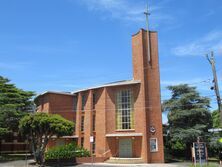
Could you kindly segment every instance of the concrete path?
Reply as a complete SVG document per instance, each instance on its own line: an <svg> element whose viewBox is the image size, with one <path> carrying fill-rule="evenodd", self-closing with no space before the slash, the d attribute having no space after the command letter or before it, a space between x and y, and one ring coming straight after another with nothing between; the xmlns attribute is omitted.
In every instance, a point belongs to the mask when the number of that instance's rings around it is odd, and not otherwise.
<svg viewBox="0 0 222 167"><path fill-rule="evenodd" d="M117 164L99 163L94 163L93 165L90 163L86 163L82 164L73 166L74 167L105 167L105 166L110 167L189 167L190 163L176 163L158 164ZM0 167L37 167L34 165L29 165L30 162L33 162L33 160L29 160L27 161L23 160L20 160L16 161L12 161L8 162L0 163Z"/></svg>
<svg viewBox="0 0 222 167"><path fill-rule="evenodd" d="M93 166L98 167L96 166L100 167L104 166L111 167L189 167L190 164L188 163L175 163L159 164L113 164L101 163L97 163L93 164L93 165L89 163L88 164L84 163L86 164L77 165L77 167L91 167Z"/></svg>

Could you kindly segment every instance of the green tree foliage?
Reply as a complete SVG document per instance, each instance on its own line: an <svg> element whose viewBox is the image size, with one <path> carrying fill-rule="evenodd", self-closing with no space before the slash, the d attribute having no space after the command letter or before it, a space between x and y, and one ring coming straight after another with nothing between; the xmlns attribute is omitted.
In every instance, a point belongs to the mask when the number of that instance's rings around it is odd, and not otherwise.
<svg viewBox="0 0 222 167"><path fill-rule="evenodd" d="M222 128L220 120L220 114L218 110L214 110L211 115L212 115L213 123L213 129L215 129L215 132L211 132L210 137L209 144L210 148L209 146L209 152L211 155L212 156L218 156L219 151L222 149L222 142L221 144L220 140L222 137L222 132L220 131L216 131L220 128Z"/></svg>
<svg viewBox="0 0 222 167"><path fill-rule="evenodd" d="M175 86L169 86L168 88L172 94L171 99L164 101L163 106L164 111L169 113L168 114L169 131L170 136L169 141L172 148L180 142L180 150L184 144L187 151L185 155L190 156L190 147L192 142L196 141L198 136L205 137L209 129L212 125L212 120L211 115L209 111L209 105L210 101L208 98L200 96L195 87L191 87L186 84L182 84Z"/></svg>
<svg viewBox="0 0 222 167"><path fill-rule="evenodd" d="M214 110L212 113L213 125L214 128L220 128L221 127L220 114L218 110Z"/></svg>
<svg viewBox="0 0 222 167"><path fill-rule="evenodd" d="M19 128L22 133L23 134L28 136L32 144L32 148L35 156L36 162L41 165L44 163L44 155L46 146L48 142L52 137L52 136L56 136L58 137L66 135L72 135L73 133L74 127L74 123L65 119L62 117L58 115L54 114L50 115L45 113L34 113L36 114L31 114L26 116L21 119L19 124Z"/></svg>
<svg viewBox="0 0 222 167"><path fill-rule="evenodd" d="M16 87L15 85L10 83L10 80L1 76L0 77L0 136L2 136L5 134L9 133L10 131L17 130L18 126L18 123L21 118L22 117L33 108L33 103L32 98L34 95L34 93L30 91L25 91Z"/></svg>

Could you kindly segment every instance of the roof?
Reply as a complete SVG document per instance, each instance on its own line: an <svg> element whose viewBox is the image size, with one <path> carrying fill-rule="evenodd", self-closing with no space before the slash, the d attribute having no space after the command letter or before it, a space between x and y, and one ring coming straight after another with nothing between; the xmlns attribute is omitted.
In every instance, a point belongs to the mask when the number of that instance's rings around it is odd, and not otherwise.
<svg viewBox="0 0 222 167"><path fill-rule="evenodd" d="M41 96L47 94L51 93L52 94L57 94L64 95L75 96L75 92L76 93L89 90L94 89L96 89L106 87L118 86L127 85L137 84L141 82L140 80L125 80L121 81L113 82L98 86L86 88L87 89L81 89L76 91L70 92L64 92L48 91L44 92L36 96L35 99L36 99Z"/></svg>
<svg viewBox="0 0 222 167"><path fill-rule="evenodd" d="M79 92L86 91L88 90L101 88L106 87L120 86L127 85L138 84L142 82L139 80L124 80L122 81L113 82L98 86L88 88L84 89L82 89L75 91L71 92L74 94Z"/></svg>
<svg viewBox="0 0 222 167"><path fill-rule="evenodd" d="M42 93L37 95L35 98L36 99L41 96L47 94L51 94L49 93L54 94L66 95L75 96L70 92L62 92L50 91L46 91Z"/></svg>

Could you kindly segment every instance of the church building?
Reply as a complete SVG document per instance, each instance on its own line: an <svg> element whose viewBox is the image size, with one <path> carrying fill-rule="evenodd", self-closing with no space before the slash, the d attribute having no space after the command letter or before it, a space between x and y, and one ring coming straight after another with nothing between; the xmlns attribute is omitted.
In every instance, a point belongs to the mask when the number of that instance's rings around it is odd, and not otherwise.
<svg viewBox="0 0 222 167"><path fill-rule="evenodd" d="M157 32L141 29L138 33L132 35L132 54L133 76L132 80L125 80L88 88L68 93L62 92L53 92L49 91L41 94L36 97L35 102L37 106L37 112L45 112L53 114L59 114L65 118L75 123L75 125L72 136L65 136L59 139L55 138L49 143L48 147L64 144L74 140L80 145L89 150L95 155L95 161L100 162L108 161L114 159L136 159L144 163L164 163L164 151L162 125L162 119L160 93L160 80L158 56L158 39Z"/></svg>

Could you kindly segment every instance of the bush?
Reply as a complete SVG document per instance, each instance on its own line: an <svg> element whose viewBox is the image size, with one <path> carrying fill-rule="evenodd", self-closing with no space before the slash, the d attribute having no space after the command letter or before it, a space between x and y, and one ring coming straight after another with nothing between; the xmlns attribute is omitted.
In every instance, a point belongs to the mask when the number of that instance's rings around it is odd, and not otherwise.
<svg viewBox="0 0 222 167"><path fill-rule="evenodd" d="M78 146L74 143L69 143L69 144L62 146L57 146L50 149L45 153L45 158L46 160L57 159L68 159L76 157L88 157L90 156L90 152L84 148Z"/></svg>

